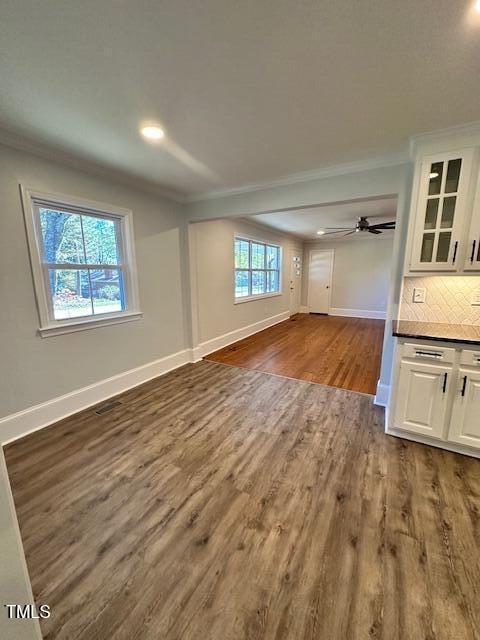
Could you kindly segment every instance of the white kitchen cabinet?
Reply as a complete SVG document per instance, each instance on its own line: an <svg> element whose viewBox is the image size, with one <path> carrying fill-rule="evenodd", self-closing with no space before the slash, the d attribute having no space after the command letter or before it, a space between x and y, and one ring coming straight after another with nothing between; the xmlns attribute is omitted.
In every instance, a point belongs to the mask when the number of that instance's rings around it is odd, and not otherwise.
<svg viewBox="0 0 480 640"><path fill-rule="evenodd" d="M473 206L473 211L466 244L466 249L464 271L480 271L480 172L479 172L476 189L476 193Z"/></svg>
<svg viewBox="0 0 480 640"><path fill-rule="evenodd" d="M412 230L410 260L408 267L409 272L455 272L462 269L461 256L465 256L467 229L471 209L470 188L474 151L473 147L445 153L423 157L419 170L417 196L413 209L414 218Z"/></svg>
<svg viewBox="0 0 480 640"><path fill-rule="evenodd" d="M386 425L386 433L438 446L458 452L480 457L480 349L468 349L460 345L453 347L449 343L432 341L427 344L414 340L407 342L400 338L397 346L391 397Z"/></svg>
<svg viewBox="0 0 480 640"><path fill-rule="evenodd" d="M480 448L480 370L474 370L460 367L458 374L456 389L456 395L452 411L451 424L448 437L449 440L457 443Z"/></svg>
<svg viewBox="0 0 480 640"><path fill-rule="evenodd" d="M445 432L449 391L452 377L452 368L430 363L401 361L398 381L395 423L396 428L436 438L442 438Z"/></svg>

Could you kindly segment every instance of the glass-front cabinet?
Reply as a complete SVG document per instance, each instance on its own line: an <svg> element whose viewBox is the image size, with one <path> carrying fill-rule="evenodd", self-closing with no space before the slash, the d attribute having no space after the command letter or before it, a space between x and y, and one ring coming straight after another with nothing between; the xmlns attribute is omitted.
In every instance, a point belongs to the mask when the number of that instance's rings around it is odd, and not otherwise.
<svg viewBox="0 0 480 640"><path fill-rule="evenodd" d="M473 148L424 158L421 167L412 250L410 265L410 271L457 271L462 247L460 246L464 233L467 211L467 202L473 158Z"/></svg>

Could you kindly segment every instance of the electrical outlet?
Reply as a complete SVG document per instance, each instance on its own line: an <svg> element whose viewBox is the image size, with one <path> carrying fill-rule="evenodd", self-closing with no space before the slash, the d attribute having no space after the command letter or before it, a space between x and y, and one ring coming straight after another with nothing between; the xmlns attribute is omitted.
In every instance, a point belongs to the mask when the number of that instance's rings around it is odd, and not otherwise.
<svg viewBox="0 0 480 640"><path fill-rule="evenodd" d="M415 287L413 291L413 302L416 303L425 303L426 295L426 288L420 287Z"/></svg>
<svg viewBox="0 0 480 640"><path fill-rule="evenodd" d="M480 306L480 289L476 289L472 294L471 303L472 306Z"/></svg>

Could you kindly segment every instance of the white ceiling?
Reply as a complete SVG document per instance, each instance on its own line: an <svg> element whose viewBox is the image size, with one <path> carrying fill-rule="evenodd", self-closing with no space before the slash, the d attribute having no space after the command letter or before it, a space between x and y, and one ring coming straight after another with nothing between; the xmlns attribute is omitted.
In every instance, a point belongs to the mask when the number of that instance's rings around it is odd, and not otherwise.
<svg viewBox="0 0 480 640"><path fill-rule="evenodd" d="M0 127L94 162L187 194L272 180L291 174L405 149L410 135L479 119L480 17L471 18L472 0L375 0L299 2L295 0L201 0L140 0L131 3L114 0L0 0ZM169 139L162 145L148 144L139 138L138 127L143 121L157 121L165 127Z"/></svg>
<svg viewBox="0 0 480 640"><path fill-rule="evenodd" d="M322 206L303 209L249 216L248 218L253 221L277 230L293 234L305 240L319 240L330 241L338 238L342 234L326 236L318 236L316 231L330 227L355 227L358 217L367 216L370 224L375 224L395 220L397 202L396 198L387 198L374 200ZM350 235L346 239L356 240L367 237L372 238L372 234L364 233ZM384 231L383 236L391 236L394 231Z"/></svg>

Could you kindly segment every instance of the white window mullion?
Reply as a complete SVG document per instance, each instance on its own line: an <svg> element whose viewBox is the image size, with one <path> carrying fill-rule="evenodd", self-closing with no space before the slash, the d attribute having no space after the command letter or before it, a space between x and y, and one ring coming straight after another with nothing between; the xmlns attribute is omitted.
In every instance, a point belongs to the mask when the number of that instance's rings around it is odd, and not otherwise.
<svg viewBox="0 0 480 640"><path fill-rule="evenodd" d="M87 324L98 325L118 322L123 315L133 319L141 317L138 301L132 219L132 211L90 201L82 201L75 197L42 193L21 187L22 199L35 290L40 321L39 332L41 336L55 335L85 328ZM86 241L90 233L108 234L108 245L116 254L117 264L88 264ZM99 258L103 260L105 254L102 249L101 236L92 236ZM81 271L87 271L89 290L89 298L83 295ZM46 255L56 260L62 257L80 261L83 257L84 263L46 262ZM90 223L92 217L107 221L98 224ZM100 292L98 298L94 297L94 281ZM94 280L94 273L99 270L98 278ZM49 244L44 250L44 242ZM54 279L58 282L55 288Z"/></svg>

